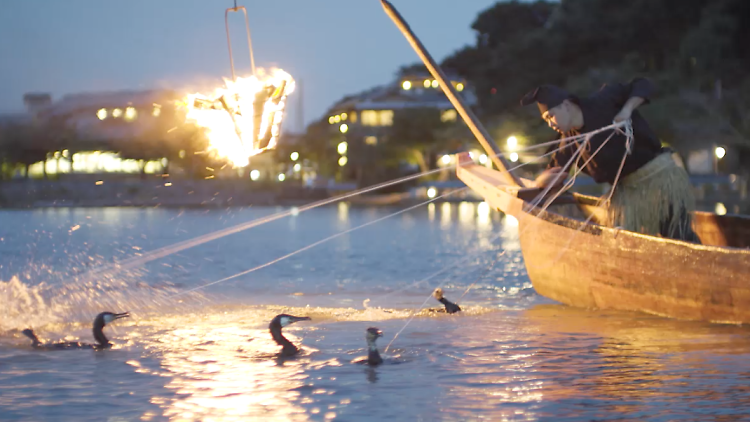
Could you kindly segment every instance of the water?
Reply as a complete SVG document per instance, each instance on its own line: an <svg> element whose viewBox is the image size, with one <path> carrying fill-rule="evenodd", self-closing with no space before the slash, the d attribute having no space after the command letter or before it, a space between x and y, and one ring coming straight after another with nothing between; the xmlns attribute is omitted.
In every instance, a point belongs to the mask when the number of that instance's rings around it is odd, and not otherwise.
<svg viewBox="0 0 750 422"><path fill-rule="evenodd" d="M329 236L395 212L398 208L359 208L341 204L305 212L189 249L149 263L141 269L92 275L91 270L180 241L281 211L277 208L179 211L162 209L53 209L1 212L0 247L0 341L0 420L151 421L340 420L344 421L591 420L750 420L750 370L745 370L750 344L747 327L679 321L639 314L572 309L536 295L525 273L514 221L473 203L431 205L366 227L252 273L183 296L174 294L227 277L277 258ZM383 366L372 368L350 362L365 354L364 330L372 325L384 330L381 351L438 284L455 302L474 281L476 285L459 301L465 312L455 315L421 311L393 343ZM91 341L91 318L102 310L130 311L134 317L106 326L105 331L116 347L103 352L84 350L48 352L32 351L18 330L32 326L43 341L76 340ZM267 330L269 319L282 312L313 317L284 329L286 335L303 350L296 358L281 360ZM427 281L423 278L453 264L448 270ZM430 298L427 306L437 308L439 304Z"/></svg>

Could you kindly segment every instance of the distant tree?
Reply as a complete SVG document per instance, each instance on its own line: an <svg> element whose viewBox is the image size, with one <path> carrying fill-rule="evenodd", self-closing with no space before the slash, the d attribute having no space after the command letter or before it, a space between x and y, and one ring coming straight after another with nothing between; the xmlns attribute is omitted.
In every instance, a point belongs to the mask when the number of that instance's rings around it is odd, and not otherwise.
<svg viewBox="0 0 750 422"><path fill-rule="evenodd" d="M435 155L450 146L450 139L441 138L440 133L446 128L447 124L441 121L440 111L433 108L415 108L402 110L395 114L388 140L384 146L391 165L405 161L419 166L420 171L425 172L434 167Z"/></svg>

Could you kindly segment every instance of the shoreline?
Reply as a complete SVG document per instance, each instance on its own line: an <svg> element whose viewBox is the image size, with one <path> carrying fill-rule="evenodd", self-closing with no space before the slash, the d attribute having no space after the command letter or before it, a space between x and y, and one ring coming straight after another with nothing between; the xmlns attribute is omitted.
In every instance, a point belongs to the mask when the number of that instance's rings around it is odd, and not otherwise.
<svg viewBox="0 0 750 422"><path fill-rule="evenodd" d="M0 183L0 209L19 210L50 208L193 208L198 209L261 206L293 207L306 205L352 192L353 188L305 187L298 184L253 184L243 180L185 180L151 179L153 180L55 181L41 181L31 180ZM729 214L750 214L750 200L744 186L740 189L729 184L719 183L693 183L699 210L721 212ZM353 196L342 201L357 206L412 206L428 201L426 186L411 186L407 191L387 193L371 193ZM482 198L469 189L434 201L438 203L483 202ZM605 186L583 183L574 187L575 192L596 196L603 194ZM439 188L436 195L442 195L456 188L452 182L449 187Z"/></svg>

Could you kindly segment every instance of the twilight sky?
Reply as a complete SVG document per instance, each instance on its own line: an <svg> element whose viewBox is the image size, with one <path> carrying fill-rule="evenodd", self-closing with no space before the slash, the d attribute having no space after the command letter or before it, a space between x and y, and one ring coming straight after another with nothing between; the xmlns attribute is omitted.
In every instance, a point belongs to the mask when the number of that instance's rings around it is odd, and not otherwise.
<svg viewBox="0 0 750 422"><path fill-rule="evenodd" d="M22 95L27 92L51 92L55 100L68 93L129 89L170 88L201 88L222 84L221 77L230 77L223 11L233 5L233 0L132 0L120 1L66 0L4 0L0 20L0 112L14 112L23 110ZM306 123L323 115L327 108L343 96L390 81L399 66L416 62L418 58L384 12L378 0L237 0L248 9L256 66L279 66L304 84L304 119ZM478 12L494 4L496 0L392 0L435 58L440 60L462 46L474 42L474 32L469 28ZM241 14L229 14L238 76L249 71L249 62ZM297 98L290 98L287 128L296 131Z"/></svg>

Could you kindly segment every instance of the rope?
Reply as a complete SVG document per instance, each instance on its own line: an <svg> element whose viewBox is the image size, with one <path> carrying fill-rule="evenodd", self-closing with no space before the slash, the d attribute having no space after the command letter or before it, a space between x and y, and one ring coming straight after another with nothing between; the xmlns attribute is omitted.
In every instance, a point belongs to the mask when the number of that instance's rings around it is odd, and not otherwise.
<svg viewBox="0 0 750 422"><path fill-rule="evenodd" d="M412 312L409 318L401 329L396 334L383 351L386 353L392 344L407 327L416 315L417 313L421 311L432 296L432 291L430 294L420 306L417 310ZM590 139L592 135L589 135L570 159L569 159L564 168L567 168L578 155ZM537 196L539 203L546 193L551 189L552 185L549 185L541 194ZM431 278L458 264L458 262L450 266L444 268L437 273L433 274L428 278ZM442 287L448 280L445 280L436 287ZM564 190L560 190L555 197L559 196ZM549 205L548 202L542 210L546 209ZM558 150L566 147L568 145L558 148ZM504 249L503 254L506 253ZM602 148L600 147L597 152Z"/></svg>
<svg viewBox="0 0 750 422"><path fill-rule="evenodd" d="M210 283L177 293L167 298L169 298L192 292L198 290L226 281L245 275L269 266L329 241L344 235L371 225L392 217L399 215L453 194L468 189L466 188L460 188L429 200L406 208L375 220L371 221L350 229L337 233L278 258L250 269L241 272Z"/></svg>

